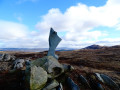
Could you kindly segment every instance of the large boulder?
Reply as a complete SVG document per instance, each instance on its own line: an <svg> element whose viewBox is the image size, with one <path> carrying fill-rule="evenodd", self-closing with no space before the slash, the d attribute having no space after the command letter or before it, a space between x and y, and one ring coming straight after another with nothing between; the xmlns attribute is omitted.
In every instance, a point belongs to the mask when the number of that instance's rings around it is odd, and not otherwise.
<svg viewBox="0 0 120 90"><path fill-rule="evenodd" d="M31 61L31 66L35 66L33 65L41 67L48 73L50 77L53 77L51 78L59 76L60 74L64 72L64 68L63 67L58 61L59 60L57 60L52 56L45 56L45 57L37 59L38 60Z"/></svg>
<svg viewBox="0 0 120 90"><path fill-rule="evenodd" d="M46 85L47 79L47 73L43 68L34 66L32 67L31 68L30 82L30 90L40 90Z"/></svg>

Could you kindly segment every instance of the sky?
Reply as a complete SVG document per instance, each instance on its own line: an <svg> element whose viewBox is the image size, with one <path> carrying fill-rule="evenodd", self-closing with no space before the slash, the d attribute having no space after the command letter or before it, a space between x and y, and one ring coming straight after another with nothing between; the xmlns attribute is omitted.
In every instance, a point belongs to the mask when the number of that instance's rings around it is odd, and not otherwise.
<svg viewBox="0 0 120 90"><path fill-rule="evenodd" d="M120 45L120 0L0 0L0 48L48 48L49 46L48 40L50 28L52 27L55 30L62 40L58 46L58 47L77 48L83 48L90 45L95 44L106 46Z"/></svg>

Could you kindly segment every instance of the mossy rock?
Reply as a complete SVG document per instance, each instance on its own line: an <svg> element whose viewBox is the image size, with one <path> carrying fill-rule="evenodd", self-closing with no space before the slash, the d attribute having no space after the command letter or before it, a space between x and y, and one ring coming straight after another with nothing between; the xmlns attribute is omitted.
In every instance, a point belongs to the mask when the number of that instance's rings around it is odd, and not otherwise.
<svg viewBox="0 0 120 90"><path fill-rule="evenodd" d="M43 68L35 66L30 67L32 68L28 68L31 70L26 70L26 84L27 88L29 88L31 90L40 90L46 85L47 79L47 73ZM29 71L30 71L30 72L29 73Z"/></svg>

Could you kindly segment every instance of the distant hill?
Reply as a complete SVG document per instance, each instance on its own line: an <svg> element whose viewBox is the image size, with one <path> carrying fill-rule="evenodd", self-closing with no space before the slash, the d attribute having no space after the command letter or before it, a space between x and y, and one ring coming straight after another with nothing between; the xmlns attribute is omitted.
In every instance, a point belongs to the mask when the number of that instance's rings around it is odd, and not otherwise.
<svg viewBox="0 0 120 90"><path fill-rule="evenodd" d="M106 46L94 45L96 44L89 46L88 46L82 49L101 49L106 47Z"/></svg>
<svg viewBox="0 0 120 90"><path fill-rule="evenodd" d="M82 49L101 49L114 48L120 48L120 45L110 46L103 46L97 45L93 44L95 45L91 45L84 48Z"/></svg>

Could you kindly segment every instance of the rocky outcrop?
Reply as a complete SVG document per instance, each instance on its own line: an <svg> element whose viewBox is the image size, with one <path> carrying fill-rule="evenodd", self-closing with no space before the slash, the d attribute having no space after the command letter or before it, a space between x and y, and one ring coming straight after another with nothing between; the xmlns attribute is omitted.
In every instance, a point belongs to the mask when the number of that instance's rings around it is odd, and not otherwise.
<svg viewBox="0 0 120 90"><path fill-rule="evenodd" d="M8 54L0 54L0 61L8 61L15 60L15 56Z"/></svg>
<svg viewBox="0 0 120 90"><path fill-rule="evenodd" d="M15 60L15 56L14 55L6 54L0 54L0 72L3 71L9 70L12 66L12 62Z"/></svg>

